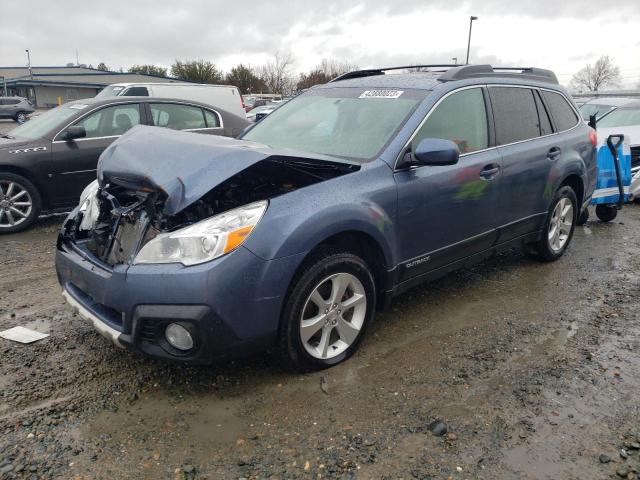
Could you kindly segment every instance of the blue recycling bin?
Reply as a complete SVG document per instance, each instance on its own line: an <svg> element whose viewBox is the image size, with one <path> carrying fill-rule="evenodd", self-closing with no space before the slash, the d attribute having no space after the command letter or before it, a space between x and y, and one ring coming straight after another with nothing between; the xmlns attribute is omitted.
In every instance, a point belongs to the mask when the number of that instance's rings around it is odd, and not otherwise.
<svg viewBox="0 0 640 480"><path fill-rule="evenodd" d="M596 206L596 214L601 221L611 221L616 217L617 212L628 199L631 180L631 154L629 144L623 135L610 135L606 138L600 140L597 149L598 174L596 188L592 196L591 204Z"/></svg>

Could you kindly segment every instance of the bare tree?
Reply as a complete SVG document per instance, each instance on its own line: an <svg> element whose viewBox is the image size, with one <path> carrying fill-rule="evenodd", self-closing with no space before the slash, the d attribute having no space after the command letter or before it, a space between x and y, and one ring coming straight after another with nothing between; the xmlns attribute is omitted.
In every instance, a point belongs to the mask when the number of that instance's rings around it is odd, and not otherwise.
<svg viewBox="0 0 640 480"><path fill-rule="evenodd" d="M286 94L290 94L294 84L292 72L293 56L289 53L283 54L276 52L273 57L264 65L259 70L259 76L265 84L267 88L271 93Z"/></svg>
<svg viewBox="0 0 640 480"><path fill-rule="evenodd" d="M298 81L296 85L296 90L301 90L312 87L317 84L321 84L326 83L342 74L352 71L357 70L358 66L347 61L341 62L334 59L323 59L319 65L318 65L308 73L301 73Z"/></svg>
<svg viewBox="0 0 640 480"><path fill-rule="evenodd" d="M343 74L351 71L358 70L359 66L348 61L339 61L335 59L322 59L321 64L316 68L322 71L325 75L331 79Z"/></svg>
<svg viewBox="0 0 640 480"><path fill-rule="evenodd" d="M574 75L571 81L571 87L578 90L597 91L604 87L619 85L621 79L619 67L613 64L613 59L608 56L603 56L598 59L594 65L588 64Z"/></svg>

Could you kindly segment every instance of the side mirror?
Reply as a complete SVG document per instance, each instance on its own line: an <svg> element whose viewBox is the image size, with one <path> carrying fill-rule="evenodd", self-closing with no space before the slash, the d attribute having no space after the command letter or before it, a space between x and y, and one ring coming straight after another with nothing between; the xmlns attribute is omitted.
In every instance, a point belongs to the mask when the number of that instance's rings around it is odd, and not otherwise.
<svg viewBox="0 0 640 480"><path fill-rule="evenodd" d="M458 163L460 153L457 144L449 140L432 138L426 138L421 140L413 153L415 163L419 165L429 165L433 166L444 165L453 165Z"/></svg>
<svg viewBox="0 0 640 480"><path fill-rule="evenodd" d="M64 140L69 141L80 138L86 138L86 132L85 127L76 125L68 127L63 136Z"/></svg>

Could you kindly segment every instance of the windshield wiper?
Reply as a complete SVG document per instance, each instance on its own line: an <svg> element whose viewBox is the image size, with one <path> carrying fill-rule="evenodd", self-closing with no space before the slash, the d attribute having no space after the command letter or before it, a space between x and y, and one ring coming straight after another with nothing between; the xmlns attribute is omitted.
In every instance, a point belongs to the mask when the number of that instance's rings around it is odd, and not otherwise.
<svg viewBox="0 0 640 480"><path fill-rule="evenodd" d="M1 138L14 139L16 138L12 136L7 134L3 134L1 135L0 136Z"/></svg>

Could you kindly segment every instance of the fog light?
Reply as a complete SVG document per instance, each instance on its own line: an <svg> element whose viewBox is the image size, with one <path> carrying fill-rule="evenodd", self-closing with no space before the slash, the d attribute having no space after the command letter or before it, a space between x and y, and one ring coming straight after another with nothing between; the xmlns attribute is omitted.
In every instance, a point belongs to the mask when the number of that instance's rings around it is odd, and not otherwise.
<svg viewBox="0 0 640 480"><path fill-rule="evenodd" d="M165 330L165 336L169 344L174 348L185 351L193 348L194 344L192 336L186 328L179 324L175 323L170 323Z"/></svg>

